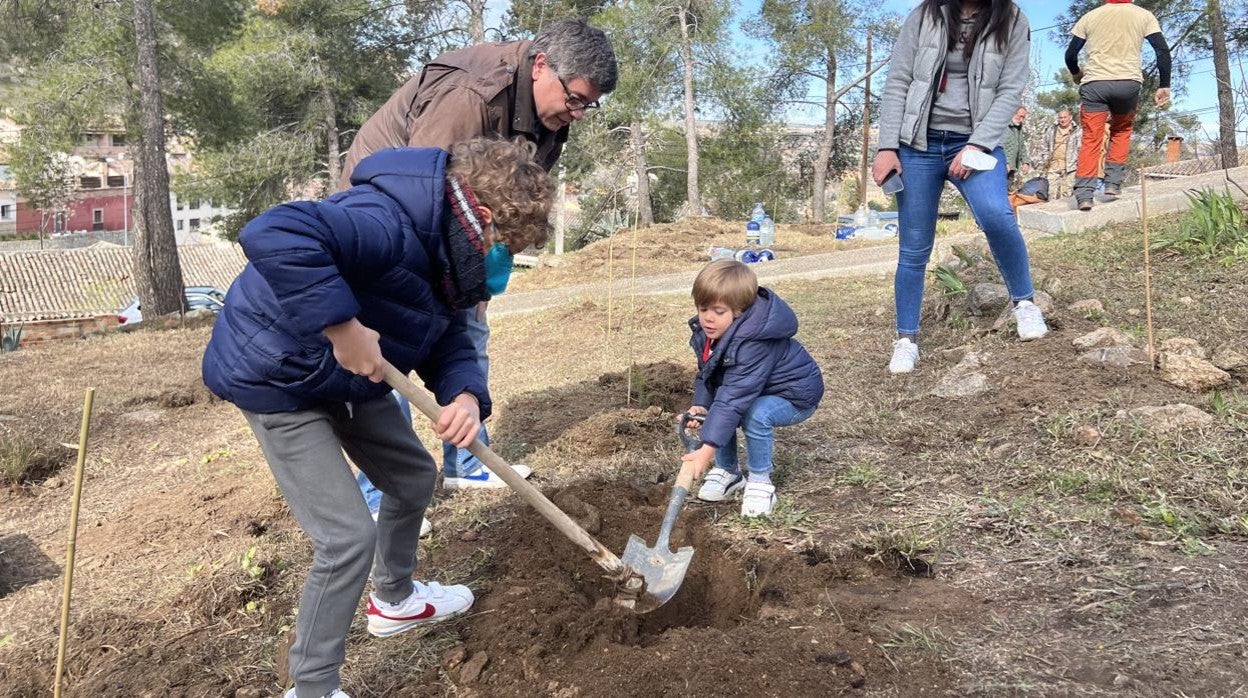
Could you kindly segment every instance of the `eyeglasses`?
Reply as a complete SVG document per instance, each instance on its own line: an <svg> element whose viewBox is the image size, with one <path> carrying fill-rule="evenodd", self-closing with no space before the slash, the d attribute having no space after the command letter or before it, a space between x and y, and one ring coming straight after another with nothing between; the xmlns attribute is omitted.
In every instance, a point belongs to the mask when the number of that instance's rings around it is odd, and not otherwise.
<svg viewBox="0 0 1248 698"><path fill-rule="evenodd" d="M565 96L565 107L570 111L588 111L599 108L601 106L597 100L587 101L582 97L570 91L568 84L563 78L556 73L556 77L559 81L563 89Z"/></svg>

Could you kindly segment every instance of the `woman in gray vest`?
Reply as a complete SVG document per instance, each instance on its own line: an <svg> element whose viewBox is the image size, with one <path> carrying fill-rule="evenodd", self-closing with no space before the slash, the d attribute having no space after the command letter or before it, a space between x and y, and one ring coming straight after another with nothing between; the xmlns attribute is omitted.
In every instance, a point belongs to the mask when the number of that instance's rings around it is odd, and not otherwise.
<svg viewBox="0 0 1248 698"><path fill-rule="evenodd" d="M946 181L951 182L968 203L987 240L1013 300L1020 340L1042 338L1048 331L1040 310L1032 303L1033 289L1027 249L1008 201L1005 155L1001 147L1029 76L1030 30L1026 15L1010 0L925 0L904 21L891 61L881 107L879 146L872 170L877 185L898 176L905 188L898 193L900 252L894 284L898 334L889 368L893 374L912 371L920 358L917 341L925 273L933 246L939 201Z"/></svg>

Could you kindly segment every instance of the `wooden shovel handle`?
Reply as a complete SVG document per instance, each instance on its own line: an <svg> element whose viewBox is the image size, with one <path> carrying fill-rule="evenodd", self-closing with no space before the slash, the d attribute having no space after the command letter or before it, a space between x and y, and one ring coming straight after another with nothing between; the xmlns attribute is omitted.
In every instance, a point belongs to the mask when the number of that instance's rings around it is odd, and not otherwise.
<svg viewBox="0 0 1248 698"><path fill-rule="evenodd" d="M596 563L606 571L609 577L623 584L636 574L613 553L595 539L496 454L477 438L470 446L468 450L530 505L554 525L557 530L586 551ZM385 362L385 381L402 395L429 419L435 422L439 419L442 409L430 395L419 387L392 365Z"/></svg>

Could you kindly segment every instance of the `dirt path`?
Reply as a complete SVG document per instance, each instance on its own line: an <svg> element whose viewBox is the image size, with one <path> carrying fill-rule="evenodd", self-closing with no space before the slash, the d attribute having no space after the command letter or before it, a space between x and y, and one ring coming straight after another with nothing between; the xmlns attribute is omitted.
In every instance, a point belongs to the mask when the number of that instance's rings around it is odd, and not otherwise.
<svg viewBox="0 0 1248 698"><path fill-rule="evenodd" d="M571 300L587 297L626 296L633 292L640 296L684 292L691 287L696 270L631 279L623 271L616 279L550 289L507 294L491 304L490 312L493 317L538 311L558 306ZM864 276L890 272L896 267L897 247L889 245L808 255L759 264L754 267L762 283L772 283L784 279L803 279L810 280ZM932 259L939 260L948 255L951 245L972 243L984 239L980 233L951 236L937 240Z"/></svg>

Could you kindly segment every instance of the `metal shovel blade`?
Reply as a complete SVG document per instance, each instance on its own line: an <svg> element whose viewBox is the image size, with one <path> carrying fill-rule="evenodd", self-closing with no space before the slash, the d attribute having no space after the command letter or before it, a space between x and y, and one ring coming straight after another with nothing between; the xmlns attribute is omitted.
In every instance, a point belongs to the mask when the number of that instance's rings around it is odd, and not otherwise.
<svg viewBox="0 0 1248 698"><path fill-rule="evenodd" d="M660 607L672 598L679 589L692 560L694 548L686 546L674 552L668 548L666 539L652 548L647 546L645 541L637 535L631 535L621 558L622 562L641 574L645 581L645 590L633 609L637 613L647 613Z"/></svg>

